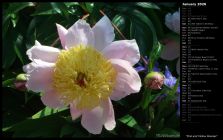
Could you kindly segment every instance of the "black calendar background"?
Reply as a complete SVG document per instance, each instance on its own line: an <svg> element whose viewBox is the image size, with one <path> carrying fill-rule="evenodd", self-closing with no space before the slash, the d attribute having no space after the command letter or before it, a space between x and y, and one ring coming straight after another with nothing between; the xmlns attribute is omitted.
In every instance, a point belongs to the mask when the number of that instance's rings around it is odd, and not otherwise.
<svg viewBox="0 0 223 140"><path fill-rule="evenodd" d="M199 44L200 48L208 48L208 51L196 52L191 52L191 55L195 56L208 55L214 55L218 61L214 63L210 62L206 62L205 64L219 68L218 72L218 76L191 76L191 80L195 79L198 80L203 80L208 82L205 84L192 84L190 88L193 89L207 89L205 88L211 89L211 93L204 97L207 102L205 103L208 108L212 108L216 109L215 113L220 114L219 116L193 116L193 112L191 115L191 121L182 121L181 117L181 137L185 138L189 136L206 135L204 136L211 135L218 135L217 138L222 137L223 132L222 123L222 106L223 100L222 96L223 92L223 61L222 40L223 42L222 33L222 29L223 25L221 21L223 17L222 12L222 5L215 2L205 2L207 6L183 6L181 3L181 9L187 7L185 8L191 9L189 14L194 15L202 15L207 16L208 20L216 24L219 28L211 32L206 32L202 33L202 36L215 36L215 40L192 40L189 45L193 48L193 45ZM194 2L185 1L185 3L199 3L199 1L193 1ZM182 98L181 96L181 112L182 110ZM205 62L197 62L199 65ZM200 104L198 103L193 103L193 105ZM182 88L182 79L181 81L181 90ZM182 58L181 60L181 68L182 66ZM192 64L196 64L196 62L192 62ZM181 18L183 16L181 12ZM181 38L181 44L182 42L182 36ZM205 1L200 1L202 3ZM182 49L181 54L182 56ZM182 111L181 116L182 118ZM182 20L181 23L182 26ZM181 32L182 34L182 29ZM182 68L181 71L182 73ZM200 71L195 71L198 72Z"/></svg>

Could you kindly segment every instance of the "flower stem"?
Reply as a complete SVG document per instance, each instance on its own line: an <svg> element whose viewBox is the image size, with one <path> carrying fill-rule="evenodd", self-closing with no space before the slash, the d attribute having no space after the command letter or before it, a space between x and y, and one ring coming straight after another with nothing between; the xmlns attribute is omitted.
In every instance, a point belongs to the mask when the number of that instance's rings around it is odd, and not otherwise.
<svg viewBox="0 0 223 140"><path fill-rule="evenodd" d="M56 44L59 40L59 36L58 38L49 46L53 46L56 45Z"/></svg>
<svg viewBox="0 0 223 140"><path fill-rule="evenodd" d="M145 92L143 93L142 104L142 109L146 110L144 109L148 108L148 106L150 102L151 92L153 90L146 88L145 87Z"/></svg>
<svg viewBox="0 0 223 140"><path fill-rule="evenodd" d="M85 20L88 16L89 18L89 14L87 14L83 16L82 19L83 20Z"/></svg>
<svg viewBox="0 0 223 140"><path fill-rule="evenodd" d="M116 25L111 22L112 25L122 38L122 39L126 39L126 38L118 28ZM105 16L106 14L101 10L100 9L100 13Z"/></svg>

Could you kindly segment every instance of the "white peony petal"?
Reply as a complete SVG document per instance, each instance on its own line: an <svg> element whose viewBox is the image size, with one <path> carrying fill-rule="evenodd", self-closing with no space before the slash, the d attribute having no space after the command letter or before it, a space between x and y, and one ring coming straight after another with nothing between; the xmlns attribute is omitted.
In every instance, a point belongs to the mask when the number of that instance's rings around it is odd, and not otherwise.
<svg viewBox="0 0 223 140"><path fill-rule="evenodd" d="M110 61L116 70L118 74L116 79L116 83L115 90L112 94L116 94L115 95L111 95L111 100L114 97L122 99L121 98L132 93L136 93L140 91L141 86L142 86L140 77L139 76L135 69L133 68L129 62L124 60L118 59L110 59Z"/></svg>
<svg viewBox="0 0 223 140"><path fill-rule="evenodd" d="M140 55L139 48L135 40L120 40L122 41L117 41L113 42L108 46L104 49L103 49L102 53L109 59L115 58L116 59L121 59L129 61L131 64L132 65L136 64L139 60L140 59Z"/></svg>
<svg viewBox="0 0 223 140"><path fill-rule="evenodd" d="M35 61L31 63L24 66L23 68L24 70L27 74L27 80L26 87L30 90L34 91L35 92L39 92L43 91L49 87L51 86L52 80L52 76L55 64L51 63L49 63L39 60L35 60Z"/></svg>
<svg viewBox="0 0 223 140"><path fill-rule="evenodd" d="M107 130L113 130L115 128L116 124L114 112L113 106L111 101L109 98L103 102L102 105L104 109L104 118L105 120L104 125Z"/></svg>
<svg viewBox="0 0 223 140"><path fill-rule="evenodd" d="M40 41L39 43L36 39L35 41L35 46L41 46Z"/></svg>
<svg viewBox="0 0 223 140"><path fill-rule="evenodd" d="M44 91L43 97L42 95L41 99L42 101L44 105L45 105L51 108L60 108L64 106L64 105L59 98L58 94L57 93L53 88L49 87Z"/></svg>
<svg viewBox="0 0 223 140"><path fill-rule="evenodd" d="M76 23L69 28L67 34L65 36L65 45L67 49L68 47L68 49L72 47L76 47L74 46L81 44L85 45L89 45L94 46L94 34L90 26L85 20L79 19Z"/></svg>
<svg viewBox="0 0 223 140"><path fill-rule="evenodd" d="M65 46L65 37L68 31L68 30L61 25L60 24L56 24L58 33L61 43L61 44L64 49L66 49Z"/></svg>
<svg viewBox="0 0 223 140"><path fill-rule="evenodd" d="M105 16L99 20L92 29L94 33L95 41L95 46L98 51L101 51L103 49L114 40L115 36L114 31L114 29L111 23L111 22L107 16Z"/></svg>
<svg viewBox="0 0 223 140"><path fill-rule="evenodd" d="M81 123L84 128L89 132L93 134L100 134L102 130L103 126L104 125L107 130L111 130L115 128L116 125L114 113L113 106L110 99L108 98L104 100L103 100L100 105L91 110L88 110L82 111L82 116Z"/></svg>
<svg viewBox="0 0 223 140"><path fill-rule="evenodd" d="M73 103L71 103L70 106L70 111L72 119L72 120L76 120L79 116L80 117L82 112L76 108L75 104Z"/></svg>
<svg viewBox="0 0 223 140"><path fill-rule="evenodd" d="M103 107L99 106L89 111L84 111L82 112L82 116L81 123L84 128L89 132L93 134L100 134L102 130L103 126Z"/></svg>
<svg viewBox="0 0 223 140"><path fill-rule="evenodd" d="M47 46L43 46L37 41L36 41L34 46L28 50L27 50L26 54L27 54L30 60L34 61L34 59L39 59L47 62L51 62L51 63L56 61L59 54L60 50L56 48Z"/></svg>
<svg viewBox="0 0 223 140"><path fill-rule="evenodd" d="M125 97L131 94L129 94L129 93L124 91L120 91L116 89L114 89L110 97L112 100L116 101L120 100Z"/></svg>

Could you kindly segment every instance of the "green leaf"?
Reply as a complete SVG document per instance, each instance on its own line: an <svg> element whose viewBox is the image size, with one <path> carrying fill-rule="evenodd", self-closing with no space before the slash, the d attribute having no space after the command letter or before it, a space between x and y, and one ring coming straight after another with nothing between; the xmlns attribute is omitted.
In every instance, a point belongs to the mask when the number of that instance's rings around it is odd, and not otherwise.
<svg viewBox="0 0 223 140"><path fill-rule="evenodd" d="M151 95L151 101L152 103L155 102L160 95L164 93L162 92L158 93L156 93ZM163 91L163 90L162 89L162 91Z"/></svg>
<svg viewBox="0 0 223 140"><path fill-rule="evenodd" d="M6 22L11 15L12 14L14 14L27 7L34 6L35 6L33 2L13 2L15 3L10 3L9 7L8 8L4 14L6 15L3 20L3 24Z"/></svg>
<svg viewBox="0 0 223 140"><path fill-rule="evenodd" d="M139 131L141 134L146 132L145 131L139 124L138 126L138 124L134 117L128 114L123 117L119 119L117 119L121 122L134 129L137 131Z"/></svg>
<svg viewBox="0 0 223 140"><path fill-rule="evenodd" d="M27 28L26 37L27 38L26 45L26 49L27 49L31 48L34 44L36 39L36 28L37 28L36 26L41 22L41 18L39 17L34 17L30 22Z"/></svg>
<svg viewBox="0 0 223 140"><path fill-rule="evenodd" d="M67 109L67 107L59 109L54 109L47 107L42 110L38 112L32 116L32 119L35 119L45 117L53 114L58 113Z"/></svg>
<svg viewBox="0 0 223 140"><path fill-rule="evenodd" d="M64 2L64 4L68 7L73 6L77 5L76 6L80 4L77 2Z"/></svg>
<svg viewBox="0 0 223 140"><path fill-rule="evenodd" d="M2 87L10 87L14 86L14 84L15 78L10 78L12 79L8 79L2 82Z"/></svg>
<svg viewBox="0 0 223 140"><path fill-rule="evenodd" d="M61 128L65 123L66 125L66 120L60 117L56 116L48 116L50 117L46 117L32 120L33 119L28 119L19 123L18 123L15 125L10 129L7 131L11 131L14 132L13 135L13 137L59 137Z"/></svg>
<svg viewBox="0 0 223 140"><path fill-rule="evenodd" d="M127 14L128 10L131 10L135 8L135 3L130 2L128 3L122 3L118 2L120 3L113 3L111 4L105 3L105 6L110 9L110 7L113 11L114 9L120 12L126 12Z"/></svg>
<svg viewBox="0 0 223 140"><path fill-rule="evenodd" d="M18 17L17 13L14 13L10 15L12 24L13 24L14 29L15 28L19 19L19 15Z"/></svg>
<svg viewBox="0 0 223 140"><path fill-rule="evenodd" d="M149 71L152 71L154 67L155 63L160 56L163 49L163 45L158 42L157 42L156 46L154 46L149 56L150 56L149 59L150 61L149 66L148 70L149 68Z"/></svg>
<svg viewBox="0 0 223 140"><path fill-rule="evenodd" d="M3 127L5 131L8 131L8 127L9 128L13 125L19 122L24 120L29 117L32 113L32 110L35 108L33 104L35 104L36 103L32 102L32 106L24 106L24 94L21 93L14 89L10 88L3 88L2 93L2 98L5 100L2 100L2 129Z"/></svg>
<svg viewBox="0 0 223 140"><path fill-rule="evenodd" d="M2 128L2 130L3 132L8 130L12 128L14 126L10 126L8 127Z"/></svg>
<svg viewBox="0 0 223 140"><path fill-rule="evenodd" d="M180 130L180 118L181 117L177 116L177 114L175 110L171 115L167 117L165 121L165 125L166 127L178 130Z"/></svg>
<svg viewBox="0 0 223 140"><path fill-rule="evenodd" d="M13 41L11 40L14 40L15 32L10 29L10 30L6 35L4 39L3 37L4 42L3 40L3 47L2 60L3 58L2 63L2 68L7 69L13 64L16 59L16 54L13 47Z"/></svg>
<svg viewBox="0 0 223 140"><path fill-rule="evenodd" d="M24 48L21 48L23 41L23 36L19 34L18 35L16 39L13 44L14 44L13 47L14 45L14 50L19 59L24 66L24 57L23 59L24 56L22 54L22 49Z"/></svg>
<svg viewBox="0 0 223 140"><path fill-rule="evenodd" d="M142 131L137 131L135 135L136 138L145 138L146 136L146 131L140 132Z"/></svg>
<svg viewBox="0 0 223 140"><path fill-rule="evenodd" d="M16 13L23 9L27 7L34 6L35 6L33 2L13 2L15 3L10 3L10 5L8 9L8 12L11 13Z"/></svg>
<svg viewBox="0 0 223 140"><path fill-rule="evenodd" d="M91 134L86 132L86 130L80 130L81 128L77 129L75 129L75 131L71 137L74 138L81 138L79 137L84 138L90 138L91 136Z"/></svg>
<svg viewBox="0 0 223 140"><path fill-rule="evenodd" d="M94 7L94 3L90 2L85 2L85 6L87 11L90 13L92 13Z"/></svg>
<svg viewBox="0 0 223 140"><path fill-rule="evenodd" d="M129 35L130 29L130 20L125 16L127 15L117 14L112 20L112 22L120 31L126 38L129 38L130 34ZM119 40L122 39L123 39L121 35L115 30L115 34L116 34L115 38Z"/></svg>
<svg viewBox="0 0 223 140"><path fill-rule="evenodd" d="M135 39L139 47L139 48L141 55L146 56L148 56L150 51L152 47L152 41L150 37L151 37L150 31L148 29L144 24L136 20L132 19L131 21L130 28L130 37L131 39Z"/></svg>
<svg viewBox="0 0 223 140"><path fill-rule="evenodd" d="M74 126L73 126L69 124L65 124L61 129L60 133L60 137L61 137L71 134L75 131Z"/></svg>
<svg viewBox="0 0 223 140"><path fill-rule="evenodd" d="M131 116L129 115L125 115L125 116L119 119L119 121L120 121L130 127L134 127L137 123L135 119Z"/></svg>
<svg viewBox="0 0 223 140"><path fill-rule="evenodd" d="M152 121L154 118L154 109L151 105L149 108L149 115Z"/></svg>
<svg viewBox="0 0 223 140"><path fill-rule="evenodd" d="M67 6L62 2L51 2L51 4L52 8L58 12L60 14L65 17L66 17L67 20L69 20L69 15Z"/></svg>
<svg viewBox="0 0 223 140"><path fill-rule="evenodd" d="M143 101L142 108L145 109L147 108L152 100L151 99L151 94L152 90L150 89L146 89L144 93L142 94L144 94L143 97Z"/></svg>
<svg viewBox="0 0 223 140"><path fill-rule="evenodd" d="M156 5L156 4L149 2L137 2L136 5L140 7L151 9L156 9L160 10L159 6Z"/></svg>
<svg viewBox="0 0 223 140"><path fill-rule="evenodd" d="M139 44L140 53L144 56L149 56L150 53L153 47L156 46L157 42L156 32L152 23L148 17L143 13L137 10L132 10L134 11L129 11L128 16L129 16L131 20L130 33L130 38L135 39L136 39L138 46Z"/></svg>
<svg viewBox="0 0 223 140"><path fill-rule="evenodd" d="M6 20L2 25L2 29L3 33L2 34L2 38L5 38L6 33L7 33L9 28L12 26L10 20ZM3 14L3 16L4 16L4 15Z"/></svg>
<svg viewBox="0 0 223 140"><path fill-rule="evenodd" d="M151 126L156 128L154 129L157 131L158 131L162 129L163 129L164 125L164 123L165 119L163 118L159 119L161 120L156 119L159 121L155 121L155 123Z"/></svg>
<svg viewBox="0 0 223 140"><path fill-rule="evenodd" d="M157 36L158 40L160 40L164 38L164 32L163 28L165 28L164 25L163 21L164 22L163 16L160 15L162 15L161 13L162 9L161 11L157 11L153 9L148 9L144 10L144 11L147 17L149 17L153 24L156 31Z"/></svg>
<svg viewBox="0 0 223 140"><path fill-rule="evenodd" d="M147 29L148 28L151 30L152 34L153 42L153 46L157 44L158 40L157 39L156 32L154 27L153 24L149 18L150 17L148 17L143 13L137 10L133 10L135 11L131 12L132 16L137 19L138 19L146 25L147 25Z"/></svg>
<svg viewBox="0 0 223 140"><path fill-rule="evenodd" d="M179 138L180 137L180 133L177 131L173 129L169 128L166 128L162 129L162 130L158 132L156 136L161 137L165 137L165 138L169 137L170 138Z"/></svg>
<svg viewBox="0 0 223 140"><path fill-rule="evenodd" d="M54 9L53 8L50 4L51 3L38 3L38 7L37 5L35 12L32 14L31 15L31 16L42 15L49 15L60 14Z"/></svg>
<svg viewBox="0 0 223 140"><path fill-rule="evenodd" d="M169 95L167 96L160 101L156 109L156 112L155 117L158 121L159 119L164 117L164 118L169 116L170 115L174 112L176 112L176 108L172 105L174 104L172 104L176 97L175 96L171 96Z"/></svg>
<svg viewBox="0 0 223 140"><path fill-rule="evenodd" d="M29 29L29 34L27 30L26 36L27 35L28 37L31 33L31 35L30 39L32 40L27 43L26 41L27 48L30 47L32 47L34 44L35 39L36 39L42 44L51 46L50 45L57 39L58 35L55 23L58 23L64 25L63 22L65 22L65 20L63 16L59 15L55 16L56 15L52 15L48 16L39 16L33 19L36 19L32 21L32 25L30 22ZM46 32L46 28L47 26L47 30ZM59 45L59 42L58 43Z"/></svg>
<svg viewBox="0 0 223 140"><path fill-rule="evenodd" d="M25 2L17 3L19 2L15 2L13 3L9 3L9 7L8 8L3 10L4 14L3 15L3 28L4 26L3 30L4 28L3 33L3 37L6 33L6 31L7 31L10 24L9 25L10 20L12 22L12 26L15 28L19 19L18 12L27 7L34 6L34 3L30 2Z"/></svg>
<svg viewBox="0 0 223 140"><path fill-rule="evenodd" d="M94 3L86 2L79 2L80 7L86 12L88 13L92 13L92 12L94 8ZM98 8L97 10L99 10Z"/></svg>
<svg viewBox="0 0 223 140"><path fill-rule="evenodd" d="M112 19L112 23L116 25L118 27L123 24L125 23L124 17L121 15L114 15L116 16ZM120 28L119 27L119 29L120 29Z"/></svg>

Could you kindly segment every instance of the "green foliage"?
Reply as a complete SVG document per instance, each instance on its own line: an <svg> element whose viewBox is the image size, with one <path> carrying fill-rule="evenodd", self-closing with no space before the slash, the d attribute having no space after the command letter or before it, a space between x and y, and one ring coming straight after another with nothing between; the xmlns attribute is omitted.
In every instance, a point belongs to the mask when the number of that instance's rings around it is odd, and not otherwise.
<svg viewBox="0 0 223 140"><path fill-rule="evenodd" d="M127 115L119 119L120 121L130 127L134 127L137 123L135 119L131 116L129 115Z"/></svg>
<svg viewBox="0 0 223 140"><path fill-rule="evenodd" d="M9 131L14 131L13 137L59 137L60 135L60 131L62 127L66 122L66 120L60 117L56 116L49 116L51 117L47 117L33 120L32 119L28 119L19 123L18 123L8 130ZM56 126L55 124L56 122Z"/></svg>
<svg viewBox="0 0 223 140"><path fill-rule="evenodd" d="M163 45L158 42L157 42L155 46L154 44L154 48L153 46L151 53L150 54L149 61L150 59L149 68L148 66L149 71L153 71L152 70L154 67L155 62L157 61L161 54L163 47Z"/></svg>
<svg viewBox="0 0 223 140"><path fill-rule="evenodd" d="M43 110L41 110L32 116L32 119L35 119L45 117L53 114L58 113L62 111L67 110L67 107L59 109L54 109L48 107L44 108Z"/></svg>
<svg viewBox="0 0 223 140"><path fill-rule="evenodd" d="M81 126L80 119L72 121L68 107L60 109L53 109L44 106L40 99L40 93L35 93L31 91L23 90L19 90L15 85L15 81L26 81L25 75L19 75L23 72L22 67L30 62L26 54L27 49L31 48L36 40L45 45L50 46L55 43L54 47L61 48L60 41L54 42L58 37L56 26L56 22L68 28L84 15L89 14L86 19L92 27L103 15L100 13L100 9L110 18L112 22L120 31L124 37L115 29L116 36L115 40L125 39L135 39L139 47L142 57L146 56L150 59L149 70L152 70L156 61L160 61L162 71L165 65L175 66L174 61L164 63L160 58L163 46L161 43L162 38L169 37L179 41L179 36L175 34L165 27L164 20L166 12L172 12L179 7L172 3L162 3L140 2L116 3L90 2L21 2L7 3L3 3L2 38L3 42L2 51L2 67L3 71L2 75L3 99L3 124L2 133L4 137L115 137L119 136L126 137L160 137L157 135L179 135L179 117L176 116L176 107L172 105L176 100L175 92L179 82L172 88L165 87L161 90L157 91L147 90L142 89L139 93L126 97L119 101L113 103L117 124L115 129L111 131L103 130L101 136L95 136L90 134ZM162 100L158 100L163 93L167 93L169 95ZM174 70L172 66L170 70ZM142 82L144 77L142 76Z"/></svg>
<svg viewBox="0 0 223 140"><path fill-rule="evenodd" d="M144 8L151 9L158 9L159 10L160 9L159 6L156 5L156 4L149 2L139 2L135 5L137 5Z"/></svg>

